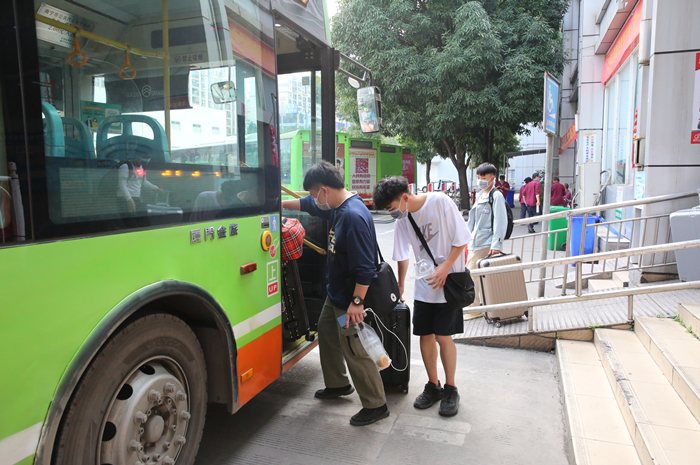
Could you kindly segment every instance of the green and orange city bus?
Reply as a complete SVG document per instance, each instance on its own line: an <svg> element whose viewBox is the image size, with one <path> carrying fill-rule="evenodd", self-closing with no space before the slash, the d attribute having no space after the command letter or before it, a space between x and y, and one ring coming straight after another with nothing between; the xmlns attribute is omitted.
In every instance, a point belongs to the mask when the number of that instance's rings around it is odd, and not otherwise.
<svg viewBox="0 0 700 465"><path fill-rule="evenodd" d="M323 137L313 152L335 162L334 89L339 54L331 48L324 0L160 0L13 0L0 4L2 48L0 72L0 351L0 464L102 465L107 464L189 464L194 461L202 434L207 403L221 403L233 414L315 346L312 331L325 296L324 257L307 249L298 264L311 323L303 337L292 338L282 323L280 238L280 171L276 76L289 73L318 73L322 78L318 99L323 110L319 130ZM302 214L308 238L324 245L327 225Z"/></svg>

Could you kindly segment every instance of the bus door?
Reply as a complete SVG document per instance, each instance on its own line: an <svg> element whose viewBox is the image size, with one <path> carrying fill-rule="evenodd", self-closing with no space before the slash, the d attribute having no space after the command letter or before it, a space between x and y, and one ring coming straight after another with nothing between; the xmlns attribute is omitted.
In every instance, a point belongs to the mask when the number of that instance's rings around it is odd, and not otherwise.
<svg viewBox="0 0 700 465"><path fill-rule="evenodd" d="M334 105L329 110L324 102L329 99L334 100L334 69L323 66L323 56L333 52L323 41L303 32L277 11L275 18L276 47L278 71L277 79L280 134L284 135L282 140L283 158L281 177L293 190L302 188L303 178L310 167L324 159L335 164L335 151L323 149L328 145L335 148L335 122ZM297 263L310 329L315 330L326 295L326 256L315 251L307 245ZM326 248L328 228L327 222L304 213L284 211L283 215L298 218L304 227L307 239L313 244Z"/></svg>

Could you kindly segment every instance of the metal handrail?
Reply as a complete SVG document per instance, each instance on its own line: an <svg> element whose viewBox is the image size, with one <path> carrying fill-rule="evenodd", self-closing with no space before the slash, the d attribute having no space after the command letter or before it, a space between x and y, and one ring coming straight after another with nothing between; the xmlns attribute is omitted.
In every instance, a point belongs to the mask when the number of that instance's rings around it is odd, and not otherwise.
<svg viewBox="0 0 700 465"><path fill-rule="evenodd" d="M623 258L642 254L655 253L660 253L696 247L700 247L700 239L687 241L662 244L657 245L633 248L593 254L579 255L571 257L555 258L555 259L508 265L492 268L482 268L470 270L471 276L481 276L511 272L546 267L580 263L606 259Z"/></svg>
<svg viewBox="0 0 700 465"><path fill-rule="evenodd" d="M601 211L656 203L698 196L698 192L685 192L687 193L670 194L646 198L644 199L631 200L589 207L580 208L572 210L567 210L559 212L522 219L515 220L513 224L526 224L534 222L538 222L576 215Z"/></svg>
<svg viewBox="0 0 700 465"><path fill-rule="evenodd" d="M628 288L618 290L592 293L579 296L573 295L507 303L486 305L477 307L468 307L463 310L463 314L473 314L475 310L486 312L515 309L534 306L544 306L582 301L603 299L617 297L627 297L640 294L647 294L659 292L700 288L700 281L690 281L692 282L673 283L667 284Z"/></svg>
<svg viewBox="0 0 700 465"><path fill-rule="evenodd" d="M60 29L78 36L134 54L149 57L164 58L168 56L168 52L160 52L144 50L136 47L132 47L128 44L116 41L93 33L79 28L73 25L60 22L39 14L35 14L35 20L50 26Z"/></svg>
<svg viewBox="0 0 700 465"><path fill-rule="evenodd" d="M576 295L565 296L487 305L463 309L464 315L473 313L477 307L480 312L487 312L530 307L528 318L528 332L534 332L534 314L532 307L616 297L628 296L628 322L633 320L633 295L678 290L700 288L700 281L630 288L619 290L582 295L582 263L591 261L622 258L646 254L651 254L700 247L700 239L694 240L598 253L509 265L493 268L483 268L470 270L471 276L481 276L520 271L530 269L550 267L572 264L576 264Z"/></svg>

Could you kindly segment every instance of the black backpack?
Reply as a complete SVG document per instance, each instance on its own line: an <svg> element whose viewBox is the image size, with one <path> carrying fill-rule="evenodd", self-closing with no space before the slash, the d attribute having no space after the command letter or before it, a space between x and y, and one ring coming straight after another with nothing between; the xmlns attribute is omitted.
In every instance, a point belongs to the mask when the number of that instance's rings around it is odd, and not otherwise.
<svg viewBox="0 0 700 465"><path fill-rule="evenodd" d="M505 235L504 240L507 240L511 237L513 229L513 216L512 209L504 197L505 208L506 207L507 222L507 226ZM491 207L491 227L493 232L494 216L494 211L493 207L495 187L494 189L493 187L489 193L489 203Z"/></svg>

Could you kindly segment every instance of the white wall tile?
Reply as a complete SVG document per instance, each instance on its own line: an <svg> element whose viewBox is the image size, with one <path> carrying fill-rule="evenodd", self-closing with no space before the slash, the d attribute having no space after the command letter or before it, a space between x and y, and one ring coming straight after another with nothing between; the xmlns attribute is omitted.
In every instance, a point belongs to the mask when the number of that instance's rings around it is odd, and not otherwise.
<svg viewBox="0 0 700 465"><path fill-rule="evenodd" d="M602 4L603 0L581 0L581 4L580 8L581 14L580 20L581 24L580 27L582 35L587 36L595 35L599 34L599 28L595 23L596 16Z"/></svg>
<svg viewBox="0 0 700 465"><path fill-rule="evenodd" d="M566 31L567 30L578 29L578 22L579 4L579 0L571 0L567 12L564 17L563 22L563 30Z"/></svg>
<svg viewBox="0 0 700 465"><path fill-rule="evenodd" d="M678 0L670 1L656 0L655 5L655 10L653 14L652 39L652 52L660 52L695 49L700 48L700 29L698 25L700 21L700 0Z"/></svg>
<svg viewBox="0 0 700 465"><path fill-rule="evenodd" d="M582 83L580 88L579 105L579 130L586 129L602 129L603 121L604 89L603 85L599 83L588 84Z"/></svg>
<svg viewBox="0 0 700 465"><path fill-rule="evenodd" d="M582 57L581 64L579 71L581 76L581 82L583 83L600 82L602 78L605 57L602 55L593 55L595 56Z"/></svg>
<svg viewBox="0 0 700 465"><path fill-rule="evenodd" d="M673 165L696 164L700 163L700 144L691 144L692 107L694 90L695 60L695 52L678 54L658 55L652 56L650 67L650 94L649 105L646 117L647 127L647 146L645 163L653 165Z"/></svg>

